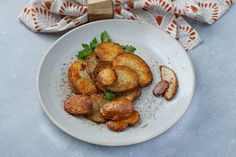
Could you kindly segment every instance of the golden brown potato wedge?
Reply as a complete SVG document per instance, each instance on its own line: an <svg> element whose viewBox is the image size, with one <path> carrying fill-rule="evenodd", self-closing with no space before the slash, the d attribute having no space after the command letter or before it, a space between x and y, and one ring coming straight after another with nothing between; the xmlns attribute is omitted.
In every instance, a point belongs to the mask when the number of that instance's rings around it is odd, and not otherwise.
<svg viewBox="0 0 236 157"><path fill-rule="evenodd" d="M76 96L72 96L67 99L64 103L64 109L67 113L77 116L82 115L86 115L91 113L92 111L92 103L91 99L87 96L83 95L74 95Z"/></svg>
<svg viewBox="0 0 236 157"><path fill-rule="evenodd" d="M130 68L125 66L116 66L112 68L115 70L117 77L116 81L112 84L108 86L104 87L108 90L114 92L124 92L135 88L138 87L139 83L139 78L136 72Z"/></svg>
<svg viewBox="0 0 236 157"><path fill-rule="evenodd" d="M140 121L141 117L140 119L140 115L136 110L131 116L125 119L117 121L110 121L106 122L107 127L111 130L116 131L122 131L128 127L129 126L133 126L137 124Z"/></svg>
<svg viewBox="0 0 236 157"><path fill-rule="evenodd" d="M149 67L143 59L136 55L131 53L122 53L115 57L113 61L113 66L122 65L122 66L126 66L130 68L136 72L138 74L139 78L139 83L141 87L147 86L148 85L152 82L153 78L152 73Z"/></svg>
<svg viewBox="0 0 236 157"><path fill-rule="evenodd" d="M134 111L134 106L132 102L127 99L123 98L121 99L113 100L109 102L106 103L101 107L100 112L105 119L115 120L119 120L127 118L131 116L131 115Z"/></svg>
<svg viewBox="0 0 236 157"><path fill-rule="evenodd" d="M167 100L171 100L176 94L178 86L178 80L176 75L174 71L170 68L164 65L163 65L158 68L160 68L161 80L164 80L168 81L169 85L165 93L164 94L164 98Z"/></svg>
<svg viewBox="0 0 236 157"><path fill-rule="evenodd" d="M123 98L125 98L131 101L132 102L134 102L136 99L137 101L137 99L141 94L141 89L142 88L139 87L135 88L126 92L120 94L122 95L118 97L118 99Z"/></svg>
<svg viewBox="0 0 236 157"><path fill-rule="evenodd" d="M86 63L83 61L75 61L70 67L68 71L68 76L69 84L73 92L77 94L81 93L82 94L88 94L93 93L97 91L96 86L95 86L87 73L86 68Z"/></svg>
<svg viewBox="0 0 236 157"><path fill-rule="evenodd" d="M112 61L118 54L123 53L124 53L124 49L119 45L115 43L109 42L104 42L100 44L95 48L95 52L98 57L100 60L101 61L107 61L112 62Z"/></svg>
<svg viewBox="0 0 236 157"><path fill-rule="evenodd" d="M95 93L91 95L90 94L90 98L92 102L92 111L91 113L87 115L87 118L93 121L93 122L100 123L105 123L106 121L106 119L104 119L100 112L100 109L106 101L105 99L104 101L103 94L99 94Z"/></svg>

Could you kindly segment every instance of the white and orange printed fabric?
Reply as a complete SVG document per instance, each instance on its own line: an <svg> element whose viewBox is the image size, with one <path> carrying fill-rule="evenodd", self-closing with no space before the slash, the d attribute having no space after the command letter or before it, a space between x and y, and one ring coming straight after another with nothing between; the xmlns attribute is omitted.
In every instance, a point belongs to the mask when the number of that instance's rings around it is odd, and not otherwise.
<svg viewBox="0 0 236 157"><path fill-rule="evenodd" d="M211 24L215 22L218 19L229 9L233 2L232 0L113 0L114 10L114 18L137 20L147 22L165 31L178 40L187 51L198 45L201 41L200 37L196 30L191 27L183 18L182 15L189 17L196 20ZM84 24L88 21L86 0L32 0L23 10L19 16L19 19L28 27L33 31L38 32L58 32Z"/></svg>

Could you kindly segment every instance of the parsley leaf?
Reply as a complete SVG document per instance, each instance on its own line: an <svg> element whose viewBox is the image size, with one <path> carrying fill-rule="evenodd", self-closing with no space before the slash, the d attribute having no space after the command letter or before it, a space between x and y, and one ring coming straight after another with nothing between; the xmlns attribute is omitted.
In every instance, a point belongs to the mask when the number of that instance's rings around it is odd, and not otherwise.
<svg viewBox="0 0 236 157"><path fill-rule="evenodd" d="M121 46L125 51L126 52L132 53L136 51L136 48L131 45L121 45Z"/></svg>
<svg viewBox="0 0 236 157"><path fill-rule="evenodd" d="M104 99L107 100L111 101L112 100L118 96L120 96L120 94L119 93L115 93L107 91L105 91L104 94Z"/></svg>
<svg viewBox="0 0 236 157"><path fill-rule="evenodd" d="M97 40L96 36L90 43L89 45L92 52L93 50L94 52L94 50L96 47L98 43Z"/></svg>
<svg viewBox="0 0 236 157"><path fill-rule="evenodd" d="M86 60L86 59L91 52L93 52L98 43L96 38L95 38L88 44L82 44L82 46L84 49L78 52L79 53L75 56L79 59Z"/></svg>
<svg viewBox="0 0 236 157"><path fill-rule="evenodd" d="M76 56L79 59L86 60L88 55L95 50L96 47L99 43L96 37L91 40L93 41L91 41L87 44L82 44L83 50L80 50ZM101 33L100 38L101 42L112 42L112 40L109 35L106 31L105 31ZM124 52L133 53L136 51L136 48L131 45L122 45L118 44L126 51ZM116 96L116 93L106 92L109 94L107 94L108 96L107 97L113 97L114 93ZM107 98L109 99L111 98Z"/></svg>
<svg viewBox="0 0 236 157"><path fill-rule="evenodd" d="M103 33L102 31L100 38L102 43L103 42L111 42L112 40L109 35L105 30Z"/></svg>
<svg viewBox="0 0 236 157"><path fill-rule="evenodd" d="M77 55L75 56L79 59L86 60L87 56L91 53L91 51L87 51L86 49L79 51Z"/></svg>

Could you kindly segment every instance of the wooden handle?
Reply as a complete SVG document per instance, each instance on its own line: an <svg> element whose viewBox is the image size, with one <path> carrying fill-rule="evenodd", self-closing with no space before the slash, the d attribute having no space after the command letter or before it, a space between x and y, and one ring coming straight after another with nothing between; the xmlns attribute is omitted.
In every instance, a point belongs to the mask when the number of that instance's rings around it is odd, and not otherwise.
<svg viewBox="0 0 236 157"><path fill-rule="evenodd" d="M113 7L112 0L87 0L88 10L88 19L90 22L93 21L104 19L109 19L113 18Z"/></svg>

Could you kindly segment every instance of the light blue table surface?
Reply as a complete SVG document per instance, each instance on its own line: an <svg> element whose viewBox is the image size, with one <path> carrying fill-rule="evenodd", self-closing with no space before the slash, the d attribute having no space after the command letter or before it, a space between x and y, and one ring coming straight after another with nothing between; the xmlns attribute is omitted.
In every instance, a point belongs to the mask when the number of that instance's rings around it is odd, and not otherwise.
<svg viewBox="0 0 236 157"><path fill-rule="evenodd" d="M23 7L28 1L26 0L17 1L7 0L1 0L0 13L0 110L0 157L38 157L53 156L60 157L64 156L77 157L100 157L113 156L158 157L236 157L236 22L235 18L236 12L235 4L226 15L213 25L208 25L197 22L190 22L199 32L203 40L202 44L190 52L190 57L194 65L196 74L196 87L193 99L191 104L184 116L170 129L160 136L146 142L140 144L122 147L104 147L86 143L76 139L66 134L55 126L46 116L40 106L36 91L36 75L39 64L46 50L60 35L35 34L30 31L18 21L17 16Z"/></svg>

